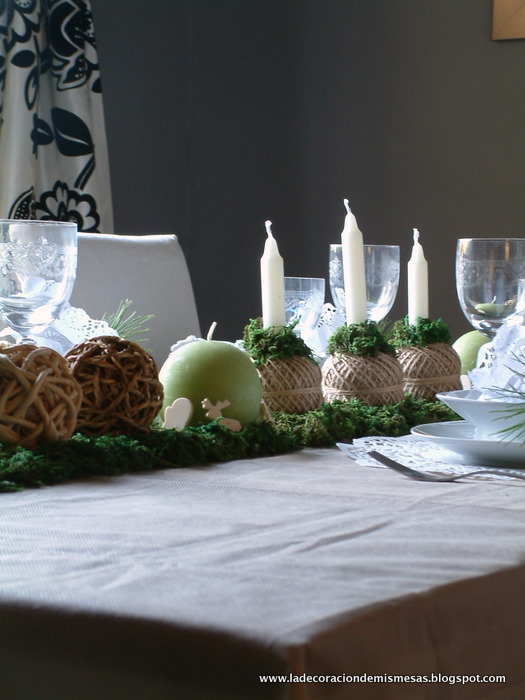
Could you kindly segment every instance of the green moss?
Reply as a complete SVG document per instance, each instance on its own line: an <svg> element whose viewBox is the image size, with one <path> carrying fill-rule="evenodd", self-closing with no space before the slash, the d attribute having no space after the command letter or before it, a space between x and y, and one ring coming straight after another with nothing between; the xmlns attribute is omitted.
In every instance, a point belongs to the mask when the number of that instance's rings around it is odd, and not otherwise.
<svg viewBox="0 0 525 700"><path fill-rule="evenodd" d="M401 402L392 406L373 407L362 404L356 399L325 404L318 410L296 415L278 414L274 416L274 423L252 423L238 433L231 431L215 422L196 428L187 428L181 431L156 429L146 436L135 437L119 436L88 437L76 434L68 441L31 449L0 445L0 493L63 482L67 480L92 476L113 476L125 473L192 466L202 466L209 463L287 453L305 447L328 447L339 441L350 441L359 437L373 435L396 436L407 434L413 425L456 419L457 415L440 402L428 402L407 396Z"/></svg>
<svg viewBox="0 0 525 700"><path fill-rule="evenodd" d="M252 359L255 365L263 365L274 359L284 359L298 356L307 358L314 362L313 353L303 340L295 334L294 329L297 322L281 328L271 327L263 328L262 319L250 319L249 324L245 327L243 337L243 344L246 351Z"/></svg>
<svg viewBox="0 0 525 700"><path fill-rule="evenodd" d="M416 425L447 420L454 420L459 417L441 402L429 402L406 395L402 401L394 405L377 407L365 405L355 398L348 401L335 401L329 404L323 404L320 409L301 415L280 413L275 416L276 427L279 432L292 434L301 446L318 447L327 447L339 442L348 442L356 438L374 435L396 437L410 433L410 428Z"/></svg>
<svg viewBox="0 0 525 700"><path fill-rule="evenodd" d="M327 345L328 354L346 353L362 356L370 356L374 357L382 353L395 355L395 350L385 337L381 332L377 323L370 321L352 324L344 324L337 329L330 338Z"/></svg>
<svg viewBox="0 0 525 700"><path fill-rule="evenodd" d="M424 347L431 344L440 343L450 344L451 340L451 336L448 325L441 319L434 320L418 318L415 325L408 324L408 317L395 322L392 329L390 339L393 346L397 349L408 346Z"/></svg>

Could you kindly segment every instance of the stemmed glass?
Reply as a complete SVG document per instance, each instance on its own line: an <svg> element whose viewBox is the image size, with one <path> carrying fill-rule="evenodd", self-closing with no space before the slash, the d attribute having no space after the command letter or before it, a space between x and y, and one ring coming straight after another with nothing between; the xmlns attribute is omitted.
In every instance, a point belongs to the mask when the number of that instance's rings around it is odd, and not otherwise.
<svg viewBox="0 0 525 700"><path fill-rule="evenodd" d="M466 238L458 240L456 252L456 282L458 298L464 315L474 328L482 332L491 340L506 319L520 307L524 290L525 268L525 239L515 238Z"/></svg>
<svg viewBox="0 0 525 700"><path fill-rule="evenodd" d="M310 336L318 321L323 307L325 296L325 278L285 277L285 311L287 324L297 321L295 332L305 340Z"/></svg>
<svg viewBox="0 0 525 700"><path fill-rule="evenodd" d="M366 285L367 289L367 319L374 321L380 321L388 314L394 303L398 288L400 272L400 248L396 245L365 245L364 249ZM344 281L341 244L330 244L329 277L332 297L338 313L345 319L346 314Z"/></svg>
<svg viewBox="0 0 525 700"><path fill-rule="evenodd" d="M12 220L0 219L0 320L21 337L18 343L35 343L34 337L55 321L69 299L75 282L77 259L77 227L76 223L35 220Z"/></svg>

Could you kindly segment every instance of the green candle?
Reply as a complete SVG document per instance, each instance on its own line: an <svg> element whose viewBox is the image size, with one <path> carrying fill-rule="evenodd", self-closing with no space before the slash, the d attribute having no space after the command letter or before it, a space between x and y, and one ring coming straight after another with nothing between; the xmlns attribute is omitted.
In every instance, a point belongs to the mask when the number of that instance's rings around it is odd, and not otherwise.
<svg viewBox="0 0 525 700"><path fill-rule="evenodd" d="M202 407L201 402L206 398L213 404L228 401L229 405L221 409L224 417L238 420L243 426L258 419L262 396L261 380L253 363L246 353L230 343L207 339L194 341L184 345L172 352L160 370L159 377L164 389L165 396L162 413L179 397L185 397L192 402L194 410L190 425L196 426L213 420L206 416L207 410Z"/></svg>
<svg viewBox="0 0 525 700"><path fill-rule="evenodd" d="M512 309L508 305L504 304L499 304L492 302L487 303L482 303L478 304L474 307L477 312L483 314L488 315L493 317L497 317L508 314Z"/></svg>
<svg viewBox="0 0 525 700"><path fill-rule="evenodd" d="M489 342L489 338L477 330L473 330L466 333L461 336L453 343L452 347L459 355L461 362L461 374L466 374L476 367L478 353L481 347Z"/></svg>

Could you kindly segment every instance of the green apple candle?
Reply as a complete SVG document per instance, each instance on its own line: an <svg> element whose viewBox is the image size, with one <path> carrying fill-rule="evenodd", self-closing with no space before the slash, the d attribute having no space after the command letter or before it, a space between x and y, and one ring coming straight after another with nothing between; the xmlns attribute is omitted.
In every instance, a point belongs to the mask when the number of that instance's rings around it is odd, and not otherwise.
<svg viewBox="0 0 525 700"><path fill-rule="evenodd" d="M466 374L476 367L478 353L481 347L489 342L489 338L477 330L473 330L462 335L453 343L452 347L459 355L461 362L461 374Z"/></svg>
<svg viewBox="0 0 525 700"><path fill-rule="evenodd" d="M189 399L193 405L193 414L189 425L196 426L209 422L214 418L207 415L208 411L201 404L207 398L209 404L230 403L221 408L223 417L238 420L243 426L258 419L262 398L262 387L258 372L248 355L231 343L210 339L216 324L213 324L206 339L199 339L181 346L171 353L160 370L159 377L164 389L163 416L167 407L172 405L175 400L181 397Z"/></svg>
<svg viewBox="0 0 525 700"><path fill-rule="evenodd" d="M482 303L475 305L474 309L479 313L487 315L494 317L499 317L508 314L514 310L511 306L504 304L499 304L492 302L488 303Z"/></svg>

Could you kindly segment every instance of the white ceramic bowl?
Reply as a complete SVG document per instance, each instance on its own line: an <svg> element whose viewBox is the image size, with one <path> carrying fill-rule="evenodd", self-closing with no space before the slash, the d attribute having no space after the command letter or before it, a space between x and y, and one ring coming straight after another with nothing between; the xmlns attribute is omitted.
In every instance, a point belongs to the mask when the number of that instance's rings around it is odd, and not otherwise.
<svg viewBox="0 0 525 700"><path fill-rule="evenodd" d="M500 399L481 398L483 394L477 390L459 390L435 394L437 398L442 401L464 419L476 427L477 436L481 438L496 440L504 439L525 441L525 437L512 432L508 435L500 431L523 423L525 429L525 412L520 416L512 415L511 411L520 408L525 409L525 403Z"/></svg>

